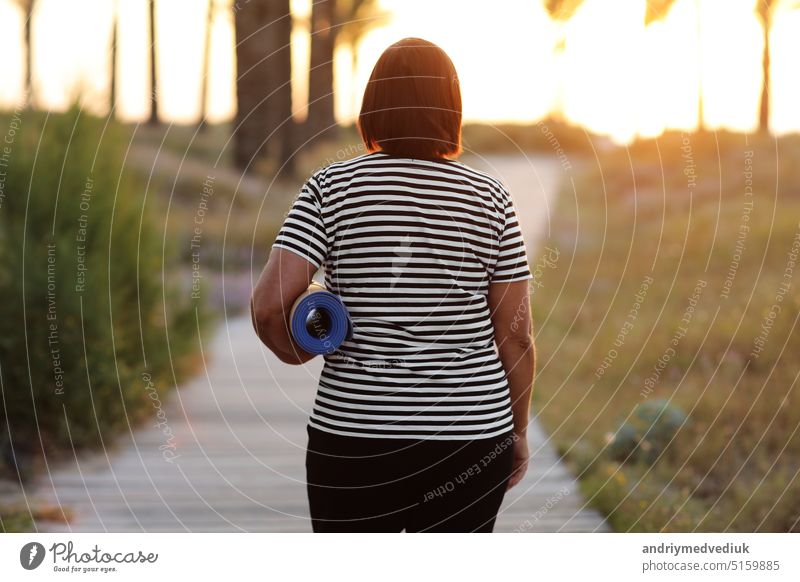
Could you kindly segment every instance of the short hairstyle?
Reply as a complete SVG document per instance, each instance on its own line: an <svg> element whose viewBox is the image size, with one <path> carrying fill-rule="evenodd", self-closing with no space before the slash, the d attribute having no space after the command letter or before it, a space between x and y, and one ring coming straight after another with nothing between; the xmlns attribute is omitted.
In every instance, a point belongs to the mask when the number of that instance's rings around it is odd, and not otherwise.
<svg viewBox="0 0 800 582"><path fill-rule="evenodd" d="M458 76L451 59L439 46L419 38L405 38L388 47L379 58L373 70L366 88L358 121L359 131L366 147L370 152L379 151L408 157L434 158L458 155L461 151L462 102Z"/></svg>

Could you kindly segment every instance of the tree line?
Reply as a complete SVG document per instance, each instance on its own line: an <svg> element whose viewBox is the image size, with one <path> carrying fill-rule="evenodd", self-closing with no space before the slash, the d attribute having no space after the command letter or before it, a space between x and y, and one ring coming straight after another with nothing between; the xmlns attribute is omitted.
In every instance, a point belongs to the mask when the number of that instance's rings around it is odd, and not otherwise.
<svg viewBox="0 0 800 582"><path fill-rule="evenodd" d="M292 117L291 34L297 19L291 12L290 0L207 0L204 42L200 129L204 129L208 108L211 32L217 17L232 18L235 27L237 66L237 111L234 130L234 165L243 170L250 169L260 157L271 157L283 171L292 172L295 150L310 142L335 137L334 86L333 57L338 43L350 46L354 71L357 65L357 45L370 28L384 21L385 15L378 9L378 0L313 0L308 28L311 35L310 66L308 73L308 106L306 121L299 125ZM764 29L763 82L759 116L759 129L765 132L769 129L770 62L769 33L778 0L757 0L756 10ZM159 103L156 31L157 23L156 0L148 0L149 76L151 87L149 124L159 124ZM29 106L34 103L32 48L34 42L32 24L38 0L13 0L23 13L24 23L25 94ZM113 113L117 98L117 32L119 25L118 0L113 0L110 66L109 110ZM530 0L543 2L553 20L562 24L569 20L584 0ZM646 0L646 24L665 17L675 0ZM698 127L703 128L703 111L702 94L698 90ZM555 50L563 50L565 41L563 35ZM800 7L800 2L791 0L792 8Z"/></svg>
<svg viewBox="0 0 800 582"><path fill-rule="evenodd" d="M291 38L293 23L289 0L238 0L233 6L237 47L237 113L235 123L234 163L244 170L265 154L275 160L281 171L292 173L294 164L294 152L313 141L335 138L336 128L334 105L334 51L338 43L348 43L353 55L357 54L356 46L366 32L384 18L375 0L315 0L312 5L310 24L311 39L307 115L305 122L300 127L292 117Z"/></svg>
<svg viewBox="0 0 800 582"><path fill-rule="evenodd" d="M292 172L294 160L293 153L302 145L316 140L334 138L336 130L333 93L334 89L333 61L335 48L340 44L350 46L353 57L352 66L357 67L356 46L370 28L383 21L386 15L379 9L377 0L313 0L309 22L305 25L311 32L308 109L305 123L297 123L292 116L291 67L291 32L298 19L290 10L290 0L207 0L204 36L199 131L205 129L209 105L208 88L211 57L212 30L217 18L231 18L235 27L237 66L237 112L235 123L233 161L242 170L251 169L256 161L263 156L271 156L284 171ZM23 49L25 64L24 90L27 107L33 107L36 102L33 74L34 19L39 2L35 0L14 0L24 18ZM148 58L150 89L150 108L148 123L154 125L160 123L157 64L157 0L148 0ZM108 107L113 115L117 101L117 48L119 24L119 0L113 0L110 42Z"/></svg>

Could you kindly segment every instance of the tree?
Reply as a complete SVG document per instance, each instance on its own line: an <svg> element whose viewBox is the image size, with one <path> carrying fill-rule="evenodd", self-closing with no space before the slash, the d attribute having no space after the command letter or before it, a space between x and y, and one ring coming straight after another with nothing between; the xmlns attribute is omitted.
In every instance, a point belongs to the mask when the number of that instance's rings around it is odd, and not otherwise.
<svg viewBox="0 0 800 582"><path fill-rule="evenodd" d="M234 15L237 47L237 108L234 150L234 164L241 169L250 169L258 158L266 155L271 157L283 171L290 173L294 171L293 156L295 145L295 126L292 116L291 83L291 55L290 42L292 23L289 0L250 0L234 4Z"/></svg>
<svg viewBox="0 0 800 582"><path fill-rule="evenodd" d="M215 15L215 0L208 0L208 4L206 16L204 47L201 82L200 113L199 130L202 131L207 127L206 121L209 114L209 108L208 85L210 81L211 41Z"/></svg>
<svg viewBox="0 0 800 582"><path fill-rule="evenodd" d="M661 20L666 17L675 0L647 0L646 4L645 25L649 24L654 21Z"/></svg>
<svg viewBox="0 0 800 582"><path fill-rule="evenodd" d="M378 0L338 0L339 4L337 28L339 32L338 39L342 46L349 47L351 58L351 69L354 79L358 69L358 45L366 34L372 29L385 23L389 20L389 13L380 8Z"/></svg>
<svg viewBox="0 0 800 582"><path fill-rule="evenodd" d="M770 45L769 41L772 24L775 12L780 2L777 0L758 0L756 8L759 17L763 26L764 44L762 63L763 77L762 93L760 102L759 123L759 130L763 132L769 132L770 104L769 100L771 88L770 67ZM800 2L795 1L785 3L786 8L796 9L800 8Z"/></svg>
<svg viewBox="0 0 800 582"><path fill-rule="evenodd" d="M334 52L337 45L349 46L352 57L351 66L353 71L357 71L357 45L368 31L386 20L388 14L380 9L378 0L318 0L313 3L311 18L311 52L309 76L308 116L305 128L305 136L308 141L324 137L332 137L332 130L336 127L334 103Z"/></svg>
<svg viewBox="0 0 800 582"><path fill-rule="evenodd" d="M544 6L554 20L561 22L568 21L574 14L584 1L582 0L544 0Z"/></svg>
<svg viewBox="0 0 800 582"><path fill-rule="evenodd" d="M24 34L23 39L25 59L25 84L24 88L25 94L25 99L28 107L32 107L33 103L33 64L32 49L33 45L32 34L32 26L33 16L36 5L36 0L16 0L17 5L23 13L24 23Z"/></svg>
<svg viewBox="0 0 800 582"><path fill-rule="evenodd" d="M148 123L156 126L159 122L159 103L157 77L157 67L156 30L155 0L148 0L148 17L150 37L150 71L151 93L151 108Z"/></svg>
<svg viewBox="0 0 800 582"><path fill-rule="evenodd" d="M109 108L109 115L113 117L115 114L115 109L117 98L117 59L118 37L118 1L114 0L112 7L112 14L110 50Z"/></svg>
<svg viewBox="0 0 800 582"><path fill-rule="evenodd" d="M273 99L273 106L269 108L269 127L274 129L276 136L273 147L279 168L288 174L293 174L295 166L294 152L297 145L296 132L296 125L292 115L292 89L291 80L292 76L291 37L293 22L290 5L290 0L273 0L276 12L274 21L276 49L274 53L274 75L277 76L276 91Z"/></svg>
<svg viewBox="0 0 800 582"><path fill-rule="evenodd" d="M306 139L313 140L326 134L330 135L331 128L335 127L334 94L334 70L333 63L337 29L335 23L336 0L317 0L312 6L310 30L311 34L310 63L308 89L308 113L305 130Z"/></svg>
<svg viewBox="0 0 800 582"><path fill-rule="evenodd" d="M769 43L773 12L775 2L772 0L758 0L756 9L763 27L764 44L762 62L763 80L759 114L759 130L766 133L770 132L769 131L770 105L769 101L771 84L770 79L770 48Z"/></svg>

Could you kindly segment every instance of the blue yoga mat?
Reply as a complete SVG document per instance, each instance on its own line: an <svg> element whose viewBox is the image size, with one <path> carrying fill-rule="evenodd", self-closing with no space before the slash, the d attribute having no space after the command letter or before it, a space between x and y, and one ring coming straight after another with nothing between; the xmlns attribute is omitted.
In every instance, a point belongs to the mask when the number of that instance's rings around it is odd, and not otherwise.
<svg viewBox="0 0 800 582"><path fill-rule="evenodd" d="M333 352L347 339L352 336L352 322L348 312L340 297L328 291L321 284L313 283L295 302L290 315L291 334L296 343L305 351L312 354L325 354Z"/></svg>

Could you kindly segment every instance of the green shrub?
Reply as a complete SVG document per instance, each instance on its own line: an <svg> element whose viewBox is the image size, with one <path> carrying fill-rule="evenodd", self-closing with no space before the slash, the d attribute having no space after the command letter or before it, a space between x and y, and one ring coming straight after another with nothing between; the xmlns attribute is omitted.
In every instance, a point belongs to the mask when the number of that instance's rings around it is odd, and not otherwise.
<svg viewBox="0 0 800 582"><path fill-rule="evenodd" d="M186 371L197 344L197 322L203 318L203 306L190 300L188 291L179 294L174 281L164 279L174 272L173 250L163 247L164 233L158 230L152 199L123 164L127 134L124 128L73 110L65 114L35 114L27 111L0 119L0 129L16 127L6 158L3 205L0 209L0 285L4 301L0 305L0 370L3 396L0 406L0 445L6 467L27 475L33 460L58 450L101 446L110 435L155 412L152 398L174 386Z"/></svg>

